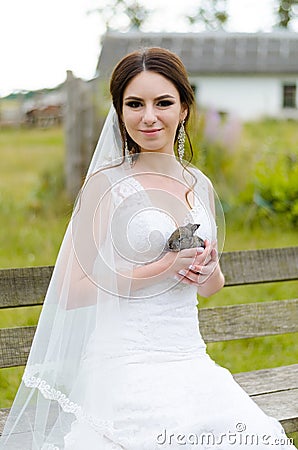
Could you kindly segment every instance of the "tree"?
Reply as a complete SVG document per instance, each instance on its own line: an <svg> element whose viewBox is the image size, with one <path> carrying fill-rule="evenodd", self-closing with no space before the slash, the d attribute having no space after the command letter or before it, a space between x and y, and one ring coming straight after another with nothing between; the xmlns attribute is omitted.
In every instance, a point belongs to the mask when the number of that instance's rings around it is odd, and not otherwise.
<svg viewBox="0 0 298 450"><path fill-rule="evenodd" d="M228 20L228 14L226 10L226 6L227 0L201 0L197 11L194 15L186 16L191 26L199 23L203 24L206 29L215 31L224 29L224 26Z"/></svg>
<svg viewBox="0 0 298 450"><path fill-rule="evenodd" d="M289 23L290 25L291 20L298 17L298 12L294 10L296 9L295 8L298 4L298 0L278 0L278 8L277 12L278 16L278 21L277 25L279 28L283 28L285 29L289 28Z"/></svg>
<svg viewBox="0 0 298 450"><path fill-rule="evenodd" d="M144 6L140 4L138 0L110 0L106 2L105 6L89 11L89 13L98 12L105 25L106 30L110 30L115 29L123 31L132 30L139 30L147 19L150 14L150 10Z"/></svg>
<svg viewBox="0 0 298 450"><path fill-rule="evenodd" d="M126 13L130 20L130 28L133 29L140 29L148 17L150 13L149 10L139 4L138 1L135 1L129 5L126 6Z"/></svg>

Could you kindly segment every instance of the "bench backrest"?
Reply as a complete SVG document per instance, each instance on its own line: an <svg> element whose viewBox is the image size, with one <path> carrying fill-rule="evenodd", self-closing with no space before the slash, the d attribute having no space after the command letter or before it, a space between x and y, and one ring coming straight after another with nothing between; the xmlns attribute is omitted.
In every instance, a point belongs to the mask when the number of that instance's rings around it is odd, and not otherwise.
<svg viewBox="0 0 298 450"><path fill-rule="evenodd" d="M287 299L280 301L262 302L218 307L204 308L199 309L200 323L200 329L206 342L214 342L254 337L298 332L298 299ZM221 259L221 265L226 281L225 286L235 286L262 283L298 280L298 247L281 248L228 252L223 253ZM0 309L42 305L43 301L53 270L52 266L9 269L0 269ZM17 366L26 364L36 326L0 329L0 368Z"/></svg>

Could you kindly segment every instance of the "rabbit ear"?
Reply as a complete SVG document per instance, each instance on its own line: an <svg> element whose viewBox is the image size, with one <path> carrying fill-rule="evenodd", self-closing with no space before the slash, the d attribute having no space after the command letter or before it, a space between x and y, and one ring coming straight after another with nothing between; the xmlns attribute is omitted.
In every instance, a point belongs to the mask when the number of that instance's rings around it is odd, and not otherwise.
<svg viewBox="0 0 298 450"><path fill-rule="evenodd" d="M185 225L185 228L188 228L189 230L193 230L192 229L195 224L191 223L187 223L189 224Z"/></svg>
<svg viewBox="0 0 298 450"><path fill-rule="evenodd" d="M191 230L193 234L200 226L200 224L191 224Z"/></svg>

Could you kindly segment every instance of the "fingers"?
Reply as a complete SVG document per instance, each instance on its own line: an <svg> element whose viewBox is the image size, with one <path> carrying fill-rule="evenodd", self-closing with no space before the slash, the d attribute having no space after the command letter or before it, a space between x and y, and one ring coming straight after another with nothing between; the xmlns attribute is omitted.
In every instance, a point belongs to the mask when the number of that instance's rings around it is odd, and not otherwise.
<svg viewBox="0 0 298 450"><path fill-rule="evenodd" d="M175 278L185 284L192 284L199 285L204 284L205 280L203 279L202 275L196 275L190 271L182 270L175 275Z"/></svg>
<svg viewBox="0 0 298 450"><path fill-rule="evenodd" d="M195 257L194 262L188 266L188 269L179 271L177 279L181 279L187 284L192 284L194 283L200 285L204 283L214 271L218 263L218 255L217 251L215 247L216 243L211 244L206 239L205 243L206 247L204 251L200 255Z"/></svg>
<svg viewBox="0 0 298 450"><path fill-rule="evenodd" d="M204 241L205 245L205 249L203 249L203 252L197 253L196 254L192 264L194 265L198 265L207 264L211 258L210 253L211 255L212 248L210 242L207 240Z"/></svg>
<svg viewBox="0 0 298 450"><path fill-rule="evenodd" d="M181 250L177 255L182 261L185 265L187 267L192 264L201 263L205 260L204 256L199 259L198 259L200 256L205 254L205 249L201 247L197 247L199 248L193 248Z"/></svg>
<svg viewBox="0 0 298 450"><path fill-rule="evenodd" d="M205 248L200 247L196 248L185 249L178 252L175 256L177 270L176 268L177 279L182 280L188 284L193 283L197 283L201 284L206 281L206 277L210 276L214 269L214 268L218 261L217 256L217 252L215 248L216 243L205 240Z"/></svg>
<svg viewBox="0 0 298 450"><path fill-rule="evenodd" d="M204 248L202 247L198 247L194 248L191 248L180 250L179 254L183 257L189 258L187 257L193 257L197 255L202 254L204 252Z"/></svg>
<svg viewBox="0 0 298 450"><path fill-rule="evenodd" d="M191 272L187 272L186 270L180 270L175 276L175 278L185 284L198 284L198 276L197 274L196 279L194 274L191 275Z"/></svg>
<svg viewBox="0 0 298 450"><path fill-rule="evenodd" d="M209 275L210 271L209 265L197 265L199 266L194 266L194 268L191 268L190 271L195 274L204 276Z"/></svg>
<svg viewBox="0 0 298 450"><path fill-rule="evenodd" d="M197 274L205 275L209 274L209 272L214 270L214 267L218 264L219 260L218 259L218 255L216 249L212 249L209 256L209 259L206 260L197 264L192 264L187 268L189 269L193 272Z"/></svg>
<svg viewBox="0 0 298 450"><path fill-rule="evenodd" d="M184 265L194 271L198 270L194 268L197 266L207 265L210 261L216 261L217 257L217 253L214 252L215 248L208 240L205 240L205 248L200 247L181 250L177 255L177 257L181 258Z"/></svg>
<svg viewBox="0 0 298 450"><path fill-rule="evenodd" d="M218 260L218 253L216 249L217 248L212 248L210 255L211 256L211 260L215 262Z"/></svg>
<svg viewBox="0 0 298 450"><path fill-rule="evenodd" d="M181 275L178 273L179 274L175 275L175 278L181 282L185 284L194 284L194 281L193 281L186 277Z"/></svg>

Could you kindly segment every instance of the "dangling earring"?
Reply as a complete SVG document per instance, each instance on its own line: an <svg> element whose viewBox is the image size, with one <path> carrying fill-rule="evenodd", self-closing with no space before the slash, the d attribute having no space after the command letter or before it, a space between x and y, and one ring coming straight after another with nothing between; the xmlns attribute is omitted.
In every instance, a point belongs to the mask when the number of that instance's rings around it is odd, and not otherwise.
<svg viewBox="0 0 298 450"><path fill-rule="evenodd" d="M125 125L123 124L125 140L124 144L125 156L127 159L131 167L132 167L133 163L133 159L128 148L127 135L126 128L125 130Z"/></svg>
<svg viewBox="0 0 298 450"><path fill-rule="evenodd" d="M181 164L184 156L185 147L184 149L185 143L185 137L186 135L184 126L185 120L183 120L180 125L180 128L178 134L178 153Z"/></svg>

